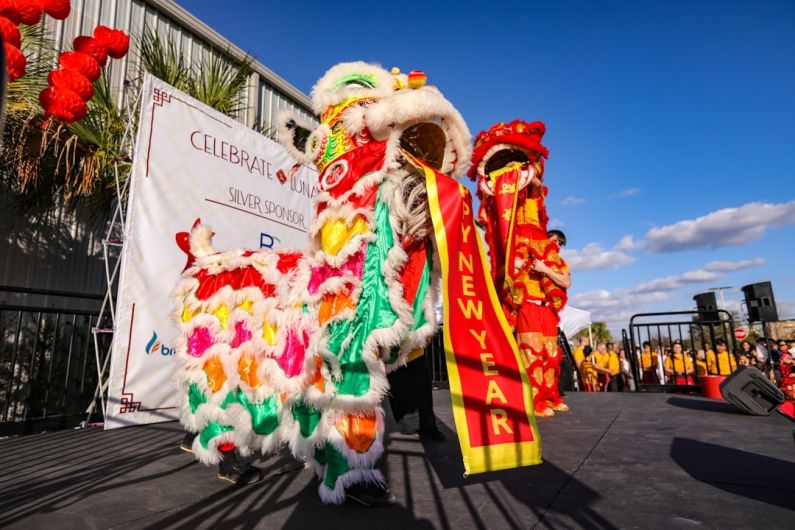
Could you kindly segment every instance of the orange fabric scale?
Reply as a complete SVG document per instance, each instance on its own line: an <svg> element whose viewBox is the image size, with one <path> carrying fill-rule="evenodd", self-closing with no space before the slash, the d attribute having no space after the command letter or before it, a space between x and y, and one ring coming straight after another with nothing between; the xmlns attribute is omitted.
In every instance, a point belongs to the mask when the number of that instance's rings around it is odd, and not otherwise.
<svg viewBox="0 0 795 530"><path fill-rule="evenodd" d="M373 415L369 416L359 415L347 415L335 422L335 427L345 440L348 447L360 453L366 452L376 439L376 417Z"/></svg>

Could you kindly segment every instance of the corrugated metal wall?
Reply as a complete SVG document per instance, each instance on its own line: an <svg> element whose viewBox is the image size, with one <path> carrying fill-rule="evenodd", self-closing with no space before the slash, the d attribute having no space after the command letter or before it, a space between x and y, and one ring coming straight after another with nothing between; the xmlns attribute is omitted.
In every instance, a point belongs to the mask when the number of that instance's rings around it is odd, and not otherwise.
<svg viewBox="0 0 795 530"><path fill-rule="evenodd" d="M102 243L105 227L90 227L86 216L79 212L71 214L60 208L50 213L46 223L33 223L10 216L4 198L0 198L0 285L101 294L105 286L104 263L102 259ZM72 0L72 13L66 21L55 21L45 16L47 28L59 47L69 49L75 36L91 32L96 25L101 24L127 31L134 40L140 38L147 25L163 39L170 39L197 65L208 58L213 48L237 64L245 54L175 3L163 0ZM252 76L246 93L245 108L237 118L248 126L267 132L273 130L273 122L279 110L287 108L308 119L313 119L308 98L260 63L254 63ZM140 59L134 44L126 58L110 62L108 67L112 86L119 96L123 95L124 79L134 79L141 75ZM0 301L20 301L18 296L0 292Z"/></svg>

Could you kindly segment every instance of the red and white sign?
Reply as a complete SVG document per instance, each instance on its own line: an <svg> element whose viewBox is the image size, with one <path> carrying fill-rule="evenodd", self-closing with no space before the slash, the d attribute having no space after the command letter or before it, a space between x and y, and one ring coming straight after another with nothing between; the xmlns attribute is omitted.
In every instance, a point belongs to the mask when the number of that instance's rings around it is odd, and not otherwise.
<svg viewBox="0 0 795 530"><path fill-rule="evenodd" d="M748 336L748 332L746 328L739 327L734 329L734 335L737 340L744 340Z"/></svg>
<svg viewBox="0 0 795 530"><path fill-rule="evenodd" d="M312 199L317 191L317 172L312 168L297 164L279 144L204 105L161 81L149 76L143 86L139 129L132 175L119 287L105 426L109 428L171 420L177 417L181 400L175 381L174 342L179 332L172 322L173 303L170 295L187 261L188 233L198 217L216 233L213 243L219 249L304 247L307 240L306 231L313 218Z"/></svg>

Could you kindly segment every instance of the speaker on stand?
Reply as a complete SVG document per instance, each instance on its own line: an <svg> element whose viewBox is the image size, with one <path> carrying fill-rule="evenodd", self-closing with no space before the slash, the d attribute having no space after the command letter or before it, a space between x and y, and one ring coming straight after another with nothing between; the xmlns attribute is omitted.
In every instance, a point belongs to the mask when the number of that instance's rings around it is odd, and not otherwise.
<svg viewBox="0 0 795 530"><path fill-rule="evenodd" d="M716 300L716 296L714 292L696 294L693 298L697 306L697 310L699 311L699 319L707 321L716 321L720 320L718 312L718 308Z"/></svg>
<svg viewBox="0 0 795 530"><path fill-rule="evenodd" d="M767 281L748 285L742 287L748 312L748 316L749 322L773 322L778 321L778 316L771 282Z"/></svg>

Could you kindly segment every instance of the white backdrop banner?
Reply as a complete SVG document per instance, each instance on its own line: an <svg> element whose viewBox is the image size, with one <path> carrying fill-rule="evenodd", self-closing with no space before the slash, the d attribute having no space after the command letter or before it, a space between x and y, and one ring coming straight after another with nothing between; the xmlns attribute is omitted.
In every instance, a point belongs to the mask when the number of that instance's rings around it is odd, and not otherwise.
<svg viewBox="0 0 795 530"><path fill-rule="evenodd" d="M180 402L174 379L176 368L174 345L177 330L171 320L172 304L170 294L187 262L187 235L197 218L213 228L215 249L305 247L307 238L306 232L313 215L312 199L316 191L317 174L313 168L297 165L280 145L200 103L156 78L148 77L143 84L140 122L131 177L125 242L123 247L105 425L105 429L176 419Z"/></svg>

